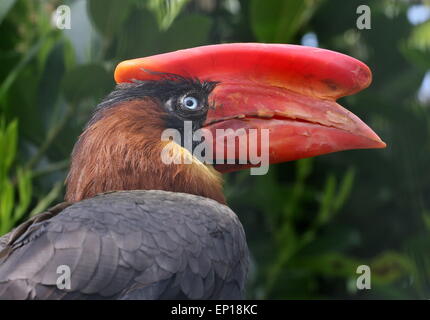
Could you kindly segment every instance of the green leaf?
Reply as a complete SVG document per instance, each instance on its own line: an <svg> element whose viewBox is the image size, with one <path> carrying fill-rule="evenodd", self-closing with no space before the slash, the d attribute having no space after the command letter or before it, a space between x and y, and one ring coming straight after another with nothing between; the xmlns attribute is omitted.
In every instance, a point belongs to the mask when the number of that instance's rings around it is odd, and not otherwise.
<svg viewBox="0 0 430 320"><path fill-rule="evenodd" d="M296 166L297 170L296 169L297 178L298 180L303 181L307 179L312 172L313 168L313 158L304 158L306 159L301 159L296 162Z"/></svg>
<svg viewBox="0 0 430 320"><path fill-rule="evenodd" d="M48 208L52 203L60 194L62 190L63 184L61 181L57 181L54 186L48 194L40 200L30 213L30 216L34 216L34 215L42 212Z"/></svg>
<svg viewBox="0 0 430 320"><path fill-rule="evenodd" d="M5 171L9 170L10 166L11 166L15 158L16 154L18 137L18 124L17 120L13 120L8 126L5 133L3 143L4 159Z"/></svg>
<svg viewBox="0 0 430 320"><path fill-rule="evenodd" d="M4 18L5 18L7 14L13 6L15 4L16 0L4 0L0 1L0 24L1 24Z"/></svg>
<svg viewBox="0 0 430 320"><path fill-rule="evenodd" d="M301 251L300 254L309 256L331 252L343 252L352 248L355 248L361 244L360 233L355 227L348 225L331 223L326 225L323 230L316 235L316 240L306 244Z"/></svg>
<svg viewBox="0 0 430 320"><path fill-rule="evenodd" d="M320 255L314 255L302 257L298 257L292 264L293 267L298 268L304 269L320 275L332 277L338 277L347 278L356 275L356 271L357 267L363 263L354 258L342 254L330 252L332 253L328 253Z"/></svg>
<svg viewBox="0 0 430 320"><path fill-rule="evenodd" d="M424 223L425 226L428 231L430 231L430 211L428 210L424 210L424 211L422 215Z"/></svg>
<svg viewBox="0 0 430 320"><path fill-rule="evenodd" d="M317 225L321 225L327 223L334 214L333 205L333 200L335 195L336 183L336 179L333 175L329 175L326 181L322 199L320 203L320 207L318 215L316 221Z"/></svg>
<svg viewBox="0 0 430 320"><path fill-rule="evenodd" d="M352 188L354 184L355 175L355 171L352 167L347 170L341 182L338 193L333 203L333 209L336 211L340 210L344 205L348 198L351 192Z"/></svg>
<svg viewBox="0 0 430 320"><path fill-rule="evenodd" d="M112 37L121 27L123 23L127 17L130 10L130 4L128 1L108 0L91 0L87 2L87 10L92 21L99 32L104 35L108 37Z"/></svg>
<svg viewBox="0 0 430 320"><path fill-rule="evenodd" d="M157 19L158 24L161 30L167 30L171 25L177 16L189 1L190 0L148 0L148 9L153 12ZM194 31L197 29L191 29Z"/></svg>
<svg viewBox="0 0 430 320"><path fill-rule="evenodd" d="M287 43L292 41L299 28L307 22L317 7L317 2L313 0L290 0L286 1L272 0L267 0L263 1L259 0L252 0L251 4L250 13L251 23L253 31L257 39L262 42L268 42Z"/></svg>
<svg viewBox="0 0 430 320"><path fill-rule="evenodd" d="M62 89L66 99L70 102L76 104L88 98L92 98L99 99L107 93L113 86L113 82L112 75L107 72L104 68L99 65L93 64L86 65L81 65L73 69L66 74L62 82Z"/></svg>
<svg viewBox="0 0 430 320"><path fill-rule="evenodd" d="M14 224L19 221L26 212L30 204L31 200L32 192L31 175L31 171L26 169L18 168L17 174L19 201L16 206L13 217L13 222Z"/></svg>
<svg viewBox="0 0 430 320"><path fill-rule="evenodd" d="M158 29L156 20L153 14L146 8L133 10L125 23L123 28L120 29L116 38L117 40L117 48L116 53L118 60L128 59L131 57L137 57L146 56L158 53L158 48L160 41L160 33ZM135 31L139 29L139 33Z"/></svg>
<svg viewBox="0 0 430 320"><path fill-rule="evenodd" d="M345 174L342 180L338 191L336 193L336 179L332 174L327 178L325 187L322 198L320 204L320 209L316 221L317 225L322 225L328 222L342 207L345 203L349 196L354 182L355 171L353 168L349 168Z"/></svg>
<svg viewBox="0 0 430 320"><path fill-rule="evenodd" d="M179 18L175 21L170 29L165 32L160 34L160 50L163 52L198 46L207 44L208 38L212 23L210 19L202 15L196 14L190 14Z"/></svg>
<svg viewBox="0 0 430 320"><path fill-rule="evenodd" d="M413 282L414 287L418 289L420 294L420 297L424 298L428 298L428 294L430 286L430 258L428 253L430 246L430 240L429 233L425 233L412 238L407 240L405 244L405 252L412 262L414 267Z"/></svg>
<svg viewBox="0 0 430 320"><path fill-rule="evenodd" d="M413 274L414 270L412 261L407 257L401 254L394 252L389 251L384 253L372 260L370 264L372 275L372 282L374 282L381 285L391 283L403 277L406 277Z"/></svg>
<svg viewBox="0 0 430 320"><path fill-rule="evenodd" d="M399 48L399 49L408 60L412 63L420 67L425 70L429 69L430 67L430 50L422 50L412 46L408 43L405 41L400 43Z"/></svg>
<svg viewBox="0 0 430 320"><path fill-rule="evenodd" d="M12 183L7 179L5 179L0 187L0 235L1 235L9 231L13 226L12 212L14 204L14 189Z"/></svg>
<svg viewBox="0 0 430 320"><path fill-rule="evenodd" d="M64 64L64 45L62 42L58 42L53 47L49 54L42 74L38 82L38 85L36 101L37 109L40 116L39 121L43 123L45 128L47 129L50 118L52 118L58 98L60 89L60 83L63 76L65 67Z"/></svg>
<svg viewBox="0 0 430 320"><path fill-rule="evenodd" d="M39 41L32 46L25 54L20 61L12 70L7 76L3 82L0 86L0 107L5 98L8 90L14 82L22 70L36 55L41 47L44 43L48 37L41 37Z"/></svg>
<svg viewBox="0 0 430 320"><path fill-rule="evenodd" d="M410 36L409 41L410 45L415 48L424 51L430 51L430 21L421 24L415 27L412 32Z"/></svg>
<svg viewBox="0 0 430 320"><path fill-rule="evenodd" d="M413 63L425 69L430 69L430 21L426 22L421 24L414 27L408 39L400 43L399 50Z"/></svg>

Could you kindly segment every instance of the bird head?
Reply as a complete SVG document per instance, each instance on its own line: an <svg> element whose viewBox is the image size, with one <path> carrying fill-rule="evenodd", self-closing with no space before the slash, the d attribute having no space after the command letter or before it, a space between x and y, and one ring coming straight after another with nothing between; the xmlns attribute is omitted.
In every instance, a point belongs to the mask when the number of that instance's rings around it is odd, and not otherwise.
<svg viewBox="0 0 430 320"><path fill-rule="evenodd" d="M371 81L371 72L365 64L351 57L328 50L293 45L244 43L205 46L121 62L115 70L116 89L101 102L74 148L66 198L69 201L78 201L104 191L140 189L159 189L197 194L225 203L219 174L261 165L250 160L251 150L258 155L266 154L270 164L288 161L351 149L382 148L386 145L364 122L336 102L339 97L353 94L367 87ZM193 137L187 146L185 122L190 122L191 135L199 132L202 144ZM160 161L167 147L167 154L176 159L192 159L190 163ZM176 129L180 139L161 139L166 129ZM200 144L205 147L198 158L194 152ZM251 140L251 130L255 134Z"/></svg>
<svg viewBox="0 0 430 320"><path fill-rule="evenodd" d="M128 101L137 101L146 99L151 100L152 104L147 108L146 113L155 113L158 126L153 126L159 131L167 128L176 129L183 135L184 122L189 121L192 126L192 132L201 128L206 120L207 114L209 109L215 107L209 103L209 96L217 84L217 82L211 81L201 81L196 78L190 78L168 73L157 73L148 71L155 74L159 77L157 80L135 80L131 83L121 83L116 86L115 90L108 95L98 106L93 119L90 124L98 120L97 116L106 110L117 106ZM146 124L151 125L144 118Z"/></svg>

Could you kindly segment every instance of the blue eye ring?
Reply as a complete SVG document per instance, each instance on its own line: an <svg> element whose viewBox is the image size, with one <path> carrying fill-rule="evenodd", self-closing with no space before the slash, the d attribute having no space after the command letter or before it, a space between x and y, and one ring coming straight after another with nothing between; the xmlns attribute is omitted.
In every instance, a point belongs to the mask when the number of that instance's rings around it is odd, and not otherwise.
<svg viewBox="0 0 430 320"><path fill-rule="evenodd" d="M192 96L187 96L182 99L182 105L186 108L190 110L195 110L198 108L199 104L199 103L198 99Z"/></svg>

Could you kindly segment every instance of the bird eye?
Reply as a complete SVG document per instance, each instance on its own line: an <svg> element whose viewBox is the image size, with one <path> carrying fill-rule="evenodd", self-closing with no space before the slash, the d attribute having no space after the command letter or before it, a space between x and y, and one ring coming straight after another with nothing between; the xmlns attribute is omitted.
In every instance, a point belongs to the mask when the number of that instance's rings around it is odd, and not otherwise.
<svg viewBox="0 0 430 320"><path fill-rule="evenodd" d="M182 105L186 108L192 110L194 110L198 108L199 102L195 97L191 96L187 96L182 99Z"/></svg>

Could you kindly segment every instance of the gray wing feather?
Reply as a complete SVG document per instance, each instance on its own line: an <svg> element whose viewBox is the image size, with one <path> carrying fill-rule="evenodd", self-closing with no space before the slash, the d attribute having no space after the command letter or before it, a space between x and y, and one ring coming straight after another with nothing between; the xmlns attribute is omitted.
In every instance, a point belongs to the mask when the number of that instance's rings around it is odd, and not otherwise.
<svg viewBox="0 0 430 320"><path fill-rule="evenodd" d="M3 251L0 251L0 299L169 299L178 298L201 299L242 298L248 263L248 253L243 229L235 214L227 207L212 200L192 195L159 191L126 191L105 194L68 206L61 212L21 228L20 234L0 238ZM68 265L71 271L71 289L59 290L56 285L58 277L57 270L59 265Z"/></svg>

